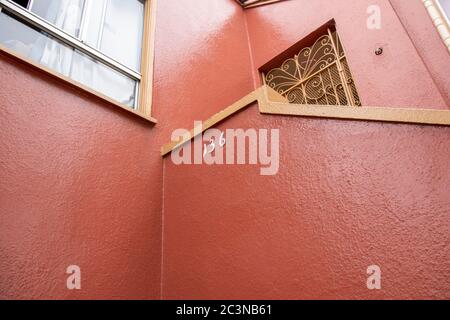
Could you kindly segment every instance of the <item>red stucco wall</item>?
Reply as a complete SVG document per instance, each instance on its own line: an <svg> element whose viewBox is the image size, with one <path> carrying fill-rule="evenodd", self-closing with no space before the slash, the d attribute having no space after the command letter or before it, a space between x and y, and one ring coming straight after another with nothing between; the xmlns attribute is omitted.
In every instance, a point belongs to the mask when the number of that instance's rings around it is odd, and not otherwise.
<svg viewBox="0 0 450 320"><path fill-rule="evenodd" d="M1 54L0 59L1 88L0 95L0 247L0 298L159 298L159 283L161 232L161 202L162 172L158 150L153 144L153 129L147 123L57 81ZM66 287L66 267L77 264L81 268L82 290L69 292Z"/></svg>
<svg viewBox="0 0 450 320"><path fill-rule="evenodd" d="M160 155L160 148L167 140L174 127L181 126L216 112L252 90L250 59L244 26L243 11L235 3L227 1L206 1L201 5L192 5L198 1L165 1L159 1L157 14L153 116L160 122L154 126L57 80L20 62L4 53L0 55L0 298L142 298L157 299L161 297L161 250L163 179L163 161ZM81 266L82 290L69 292L66 287L66 268L73 264Z"/></svg>
<svg viewBox="0 0 450 320"><path fill-rule="evenodd" d="M450 179L445 163L449 156L447 128L265 116L260 116L254 106L222 123L219 127L281 127L281 171L276 177L260 177L258 167L173 166L169 158L162 159L158 151L176 128L191 128L194 120L204 120L259 86L257 68L332 18L336 21L364 105L448 108L445 48L435 33L423 42L426 33L417 33L419 24L434 32L426 13L416 13L394 0L397 14L388 1L378 1L384 12L385 29L370 32L364 28L368 1L317 1L293 0L244 11L232 0L159 0L157 14L153 116L160 122L154 126L0 52L0 298L241 298L448 297L448 222L449 202L445 187ZM365 287L365 268L375 262L383 269L383 292L369 292ZM73 263L82 267L82 291L67 291L65 269ZM386 43L384 56L373 56L374 43Z"/></svg>

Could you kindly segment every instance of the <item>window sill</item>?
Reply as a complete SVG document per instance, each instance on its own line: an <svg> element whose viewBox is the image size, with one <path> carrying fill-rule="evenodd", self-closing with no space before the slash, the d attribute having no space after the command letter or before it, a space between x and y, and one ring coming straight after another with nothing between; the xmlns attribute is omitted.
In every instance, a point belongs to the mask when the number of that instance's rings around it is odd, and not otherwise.
<svg viewBox="0 0 450 320"><path fill-rule="evenodd" d="M120 108L137 116L144 119L152 124L156 124L157 120L150 116L143 113L138 110L134 110L129 107L114 100L101 93L98 92L71 79L31 60L31 59L25 57L2 45L0 45L0 54L5 54L10 57L21 62L25 62L26 64L46 73L61 80L70 85L76 88L86 92L110 104Z"/></svg>

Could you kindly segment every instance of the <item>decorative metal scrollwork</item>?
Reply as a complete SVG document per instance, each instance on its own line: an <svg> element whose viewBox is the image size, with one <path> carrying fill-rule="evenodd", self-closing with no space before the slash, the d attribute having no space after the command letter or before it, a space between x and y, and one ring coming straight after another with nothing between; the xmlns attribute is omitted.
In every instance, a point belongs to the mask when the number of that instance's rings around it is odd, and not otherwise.
<svg viewBox="0 0 450 320"><path fill-rule="evenodd" d="M287 59L280 67L270 70L265 77L266 84L288 99L289 103L302 104L337 105L342 105L361 106L360 99L350 71L344 51L337 32L332 32L328 29L328 34L322 36L310 47L303 48L294 58Z"/></svg>

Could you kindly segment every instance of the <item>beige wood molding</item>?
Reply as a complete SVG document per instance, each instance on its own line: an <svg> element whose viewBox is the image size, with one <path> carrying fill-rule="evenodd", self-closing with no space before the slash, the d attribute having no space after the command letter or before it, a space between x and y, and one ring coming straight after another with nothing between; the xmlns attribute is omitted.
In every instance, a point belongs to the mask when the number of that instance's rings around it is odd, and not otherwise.
<svg viewBox="0 0 450 320"><path fill-rule="evenodd" d="M194 128L187 135L179 137L179 139L166 144L161 149L161 155L165 156L178 147L222 121L255 102L258 102L260 114L310 117L334 119L353 120L371 121L412 124L450 126L450 110L421 109L413 108L360 107L346 106L329 106L289 104L285 98L267 86L262 86L222 111L214 115L203 123L202 128Z"/></svg>
<svg viewBox="0 0 450 320"><path fill-rule="evenodd" d="M372 121L389 122L414 124L437 125L441 125L450 126L450 110L418 109L391 108L379 107L353 107L341 106L342 107L333 106L300 105L275 102L267 102L260 105L260 112L263 114L280 115L301 116L323 118Z"/></svg>
<svg viewBox="0 0 450 320"><path fill-rule="evenodd" d="M448 21L445 16L445 14L442 10L439 4L434 0L422 0L425 7L440 35L450 54L450 26Z"/></svg>

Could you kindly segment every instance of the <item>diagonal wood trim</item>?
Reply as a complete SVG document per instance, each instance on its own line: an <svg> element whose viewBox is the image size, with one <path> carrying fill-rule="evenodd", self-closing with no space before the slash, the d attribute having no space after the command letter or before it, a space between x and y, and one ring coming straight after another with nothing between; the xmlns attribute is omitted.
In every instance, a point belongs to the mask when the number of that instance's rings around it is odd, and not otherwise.
<svg viewBox="0 0 450 320"><path fill-rule="evenodd" d="M262 86L222 111L216 114L204 122L201 130L195 128L191 130L189 134L178 139L163 146L161 150L162 156L167 155L177 147L190 140L220 122L253 103L257 101L259 105L259 110L261 114L312 117L334 119L355 120L400 123L426 125L435 125L450 126L450 110L419 109L405 108L367 107L333 106L304 105L292 104L287 103L285 98L267 86Z"/></svg>

